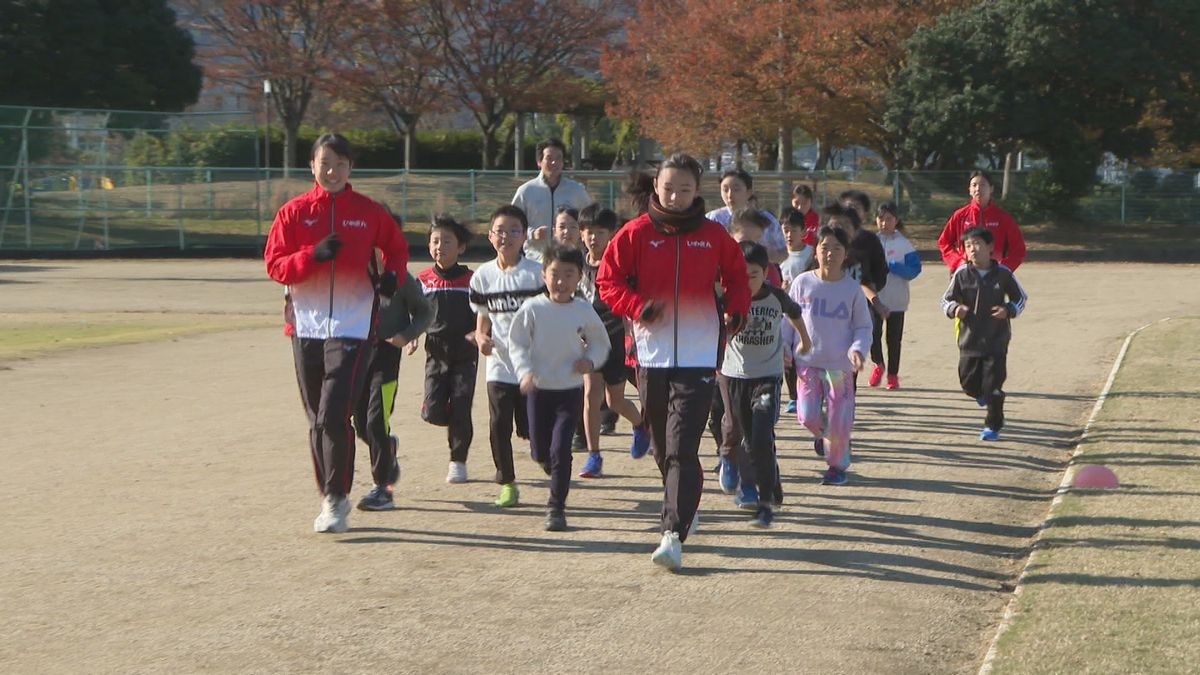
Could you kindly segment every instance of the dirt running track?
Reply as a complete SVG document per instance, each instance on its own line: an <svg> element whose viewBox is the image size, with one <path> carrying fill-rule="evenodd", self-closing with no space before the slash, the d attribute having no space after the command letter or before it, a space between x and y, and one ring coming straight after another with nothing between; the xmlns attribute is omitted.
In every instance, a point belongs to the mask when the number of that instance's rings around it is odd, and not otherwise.
<svg viewBox="0 0 1200 675"><path fill-rule="evenodd" d="M164 342L76 351L0 364L0 505L4 526L0 576L0 671L9 673L88 672L389 672L938 673L975 671L993 634L1034 529L1043 517L1072 443L1127 331L1165 315L1200 314L1197 266L1028 264L1019 274L1031 297L1010 353L1010 424L999 444L977 441L983 412L957 391L951 323L937 311L947 272L931 265L913 286L901 391L861 390L850 487L821 487L806 433L790 418L779 426L787 503L770 532L753 531L709 475L699 531L684 547L684 573L673 576L651 564L661 487L652 459L630 460L627 434L605 440L607 478L574 482L568 509L572 531L555 535L541 531L547 482L527 456L517 458L523 508L495 510L483 391L477 396L470 484L447 486L444 434L418 419L423 354L404 361L396 416L403 468L396 512L353 514L348 534L318 536L310 528L318 507L288 343L275 328L212 334ZM0 265L0 312L158 311L278 314L281 294L255 261L13 262ZM365 447L361 447L355 498L370 486Z"/></svg>

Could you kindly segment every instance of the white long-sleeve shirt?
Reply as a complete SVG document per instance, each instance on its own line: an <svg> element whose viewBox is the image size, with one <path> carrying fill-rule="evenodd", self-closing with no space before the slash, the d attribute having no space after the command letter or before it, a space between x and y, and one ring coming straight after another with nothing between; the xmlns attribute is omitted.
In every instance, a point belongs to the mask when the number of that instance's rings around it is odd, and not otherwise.
<svg viewBox="0 0 1200 675"><path fill-rule="evenodd" d="M582 358L588 358L596 368L604 363L609 353L610 341L603 323L591 305L578 296L568 303L556 303L545 294L528 301L517 311L509 331L509 354L519 382L528 374L533 374L536 388L546 390L565 390L583 386L583 375L574 370L575 363Z"/></svg>

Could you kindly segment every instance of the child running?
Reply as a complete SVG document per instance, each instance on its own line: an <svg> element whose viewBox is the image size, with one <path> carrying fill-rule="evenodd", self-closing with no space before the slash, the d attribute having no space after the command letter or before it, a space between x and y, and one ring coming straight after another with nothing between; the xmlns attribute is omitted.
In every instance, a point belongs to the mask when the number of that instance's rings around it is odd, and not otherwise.
<svg viewBox="0 0 1200 675"><path fill-rule="evenodd" d="M401 477L398 457L399 439L390 432L390 420L394 407L402 349L405 345L414 344L417 337L429 326L432 319L432 308L415 279L407 271L399 285L393 272L376 275L373 265L371 275L379 277L379 312L376 330L377 340L372 344L363 391L358 398L353 417L358 436L368 445L374 486L358 503L357 508L363 511L380 511L394 509L393 486ZM380 265L381 256L377 250L375 265Z"/></svg>
<svg viewBox="0 0 1200 675"><path fill-rule="evenodd" d="M910 300L909 282L921 273L921 263L919 255L908 239L902 234L903 224L899 218L897 204L889 201L879 205L876 214L877 234L884 249L888 268L888 282L878 293L879 303L873 315L873 336L871 356L874 366L867 383L873 387L879 385L884 375L884 330L886 324L886 344L887 350L886 373L886 389L899 389L899 368L905 316Z"/></svg>
<svg viewBox="0 0 1200 675"><path fill-rule="evenodd" d="M420 272L417 277L433 308L433 318L425 337L426 356L424 390L421 414L423 420L433 425L446 427L450 458L446 482L453 484L465 483L468 478L466 462L473 438L472 407L476 384L479 352L474 340L477 317L470 303L471 270L458 262L465 252L472 234L467 228L447 215L436 215L429 231L429 253L435 264ZM411 343L408 350L411 355L416 345Z"/></svg>
<svg viewBox="0 0 1200 675"><path fill-rule="evenodd" d="M600 477L603 472L603 459L599 447L601 420L601 403L607 399L609 408L626 418L633 427L633 439L630 449L631 458L640 459L650 448L650 438L641 413L633 402L625 397L626 370L625 361L625 331L623 319L613 313L611 309L597 293L596 278L603 255L619 223L617 213L593 203L580 212L580 228L587 251L580 291L585 300L589 301L603 322L610 340L610 351L607 359L596 371L586 376L584 414L589 452L584 466L579 473L580 477Z"/></svg>
<svg viewBox="0 0 1200 675"><path fill-rule="evenodd" d="M509 351L509 332L514 316L524 303L545 292L541 265L522 256L522 248L528 227L524 212L517 206L505 205L495 210L490 218L489 239L497 253L496 259L480 266L470 280L470 303L477 314L476 339L480 352L486 356L486 379L489 407L490 445L496 470L496 481L501 487L495 506L506 508L519 505L519 493L515 480L512 444L514 421L518 438L529 438L526 400L519 387L519 380L513 368Z"/></svg>
<svg viewBox="0 0 1200 675"><path fill-rule="evenodd" d="M603 323L589 302L575 296L584 267L584 254L577 248L555 244L545 251L543 259L546 293L524 303L513 319L509 337L509 348L513 368L520 382L520 390L527 398L532 456L551 478L547 513L544 526L547 531L566 530L565 505L570 485L572 461L570 442L583 408L583 377L607 360L609 349L609 337Z"/></svg>
<svg viewBox="0 0 1200 675"><path fill-rule="evenodd" d="M958 344L960 349L959 376L963 391L980 405L987 407L985 425L980 434L980 440L997 441L1005 422L1004 412L1007 351L1011 336L1011 319L1020 315L1028 298L1010 269L992 259L994 242L991 232L984 227L974 227L963 232L961 245L966 259L954 273L942 301L942 309L948 317L959 320Z"/></svg>
<svg viewBox="0 0 1200 675"><path fill-rule="evenodd" d="M816 253L817 269L800 275L790 288L790 296L802 307L804 323L811 339L812 349L806 354L796 353L794 357L798 381L798 420L814 434L816 454L826 457L827 467L821 482L830 486L847 484L846 472L851 463L850 438L855 412L854 375L861 369L870 345L872 324L866 299L858 282L846 272L847 253L850 243L846 231L826 224L818 231ZM822 417L822 402L826 405L828 422Z"/></svg>
<svg viewBox="0 0 1200 675"><path fill-rule="evenodd" d="M746 326L729 340L720 370L719 381L727 410L744 439L738 454L744 455L752 468L743 468L741 472L741 488L735 503L738 507L756 509L752 525L769 528L773 520L773 504L783 501L781 495L776 495L778 476L774 429L779 409L780 379L783 374L782 327L786 319L801 338L797 353L807 353L811 346L800 307L782 290L765 282L765 274L770 264L767 250L758 243L745 241L740 244L747 267L751 300Z"/></svg>
<svg viewBox="0 0 1200 675"><path fill-rule="evenodd" d="M782 289L789 289L796 278L808 269L813 257L813 248L809 240L815 240L816 227L809 231L809 214L816 215L813 209L803 213L799 208L786 207L781 214L781 223L784 227L785 240L789 255L780 265L782 280ZM789 391L789 399L785 409L788 414L794 414L796 410L796 377L795 366L789 357L785 359L786 364L784 377ZM808 195L808 203L811 207L811 189L804 185L797 185L793 192L793 204L799 196Z"/></svg>
<svg viewBox="0 0 1200 675"><path fill-rule="evenodd" d="M675 572L682 566L681 543L686 540L702 494L703 476L697 452L713 396L722 318L730 336L741 330L749 304L748 281L742 252L720 224L705 218L704 203L698 192L702 169L697 159L678 153L661 163L647 213L624 225L605 251L597 278L600 295L616 314L633 319L643 408L651 432L653 452L663 478L664 489L660 543L650 560ZM713 288L719 279L725 294L724 318L718 309Z"/></svg>

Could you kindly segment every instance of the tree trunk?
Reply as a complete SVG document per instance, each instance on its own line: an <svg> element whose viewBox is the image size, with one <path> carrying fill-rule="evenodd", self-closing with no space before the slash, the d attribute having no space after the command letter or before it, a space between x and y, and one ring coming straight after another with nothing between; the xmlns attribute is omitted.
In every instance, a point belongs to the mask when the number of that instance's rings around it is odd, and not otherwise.
<svg viewBox="0 0 1200 675"><path fill-rule="evenodd" d="M524 143L524 117L522 113L515 113L515 120L513 137L514 139L514 173L518 174L522 169L522 164L523 156L522 150Z"/></svg>
<svg viewBox="0 0 1200 675"><path fill-rule="evenodd" d="M636 164L640 165L649 162L654 150L654 142L652 138L644 135L639 135L638 139L637 148Z"/></svg>
<svg viewBox="0 0 1200 675"><path fill-rule="evenodd" d="M481 129L483 136L481 167L483 169L495 168L494 159L496 152L497 139L496 138L496 129L492 127L485 127Z"/></svg>
<svg viewBox="0 0 1200 675"><path fill-rule="evenodd" d="M1002 184L1001 199L1007 199L1009 192L1011 175L1013 160L1013 152L1006 152L1005 154Z"/></svg>
<svg viewBox="0 0 1200 675"><path fill-rule="evenodd" d="M582 121L580 116L572 116L572 123L570 137L571 167L578 171L581 167L582 161L585 156L583 147L584 143Z"/></svg>
<svg viewBox="0 0 1200 675"><path fill-rule="evenodd" d="M414 118L406 124L406 132L404 135L403 162L403 166L406 171L410 171L415 168L416 132L418 119Z"/></svg>
<svg viewBox="0 0 1200 675"><path fill-rule="evenodd" d="M780 171L790 171L794 170L793 155L794 150L793 143L793 136L791 128L781 127L779 131L779 155L778 166Z"/></svg>
<svg viewBox="0 0 1200 675"><path fill-rule="evenodd" d="M286 181L290 176L290 169L296 165L296 147L300 123L300 119L284 119L284 125L285 135L283 151L283 165L282 163L283 177Z"/></svg>

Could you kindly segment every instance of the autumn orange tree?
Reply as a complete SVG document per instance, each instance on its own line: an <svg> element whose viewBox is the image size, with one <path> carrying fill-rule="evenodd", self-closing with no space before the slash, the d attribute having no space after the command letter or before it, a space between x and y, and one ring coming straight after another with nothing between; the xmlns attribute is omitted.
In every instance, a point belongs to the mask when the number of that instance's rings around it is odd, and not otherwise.
<svg viewBox="0 0 1200 675"><path fill-rule="evenodd" d="M715 148L723 141L744 139L769 149L780 134L799 127L820 140L825 151L835 145L862 143L889 158L895 142L883 124L886 91L904 61L903 41L919 26L967 0L732 0L642 0L637 7L637 16L625 22L626 44L605 51L601 69L617 96L609 112L636 119L648 133L670 148Z"/></svg>

